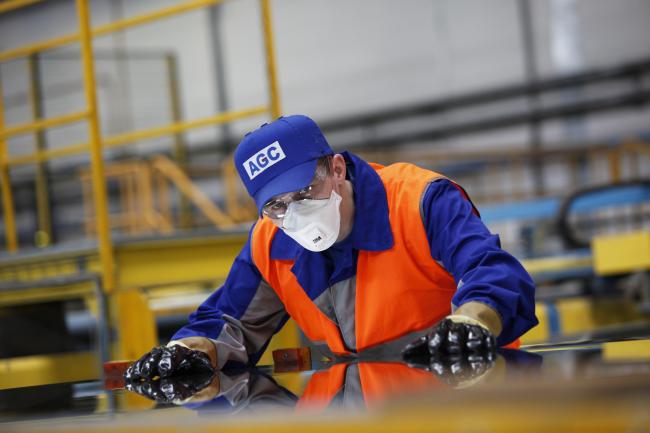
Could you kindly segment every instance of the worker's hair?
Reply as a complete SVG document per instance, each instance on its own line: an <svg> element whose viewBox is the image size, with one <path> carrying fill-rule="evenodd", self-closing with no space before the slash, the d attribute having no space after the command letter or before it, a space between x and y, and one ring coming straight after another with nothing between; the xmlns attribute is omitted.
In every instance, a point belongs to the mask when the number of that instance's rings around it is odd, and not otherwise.
<svg viewBox="0 0 650 433"><path fill-rule="evenodd" d="M326 175L330 175L331 173L331 164L333 159L333 155L328 155L318 158L317 163L317 170L322 167L325 171Z"/></svg>

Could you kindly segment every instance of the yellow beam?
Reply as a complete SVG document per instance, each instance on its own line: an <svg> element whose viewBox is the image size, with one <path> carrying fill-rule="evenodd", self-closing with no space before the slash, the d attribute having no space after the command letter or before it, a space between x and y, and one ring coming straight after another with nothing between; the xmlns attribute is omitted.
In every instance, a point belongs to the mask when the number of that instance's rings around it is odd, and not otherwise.
<svg viewBox="0 0 650 433"><path fill-rule="evenodd" d="M0 62L7 61L15 58L28 56L32 54L75 42L79 38L77 34L72 34L24 46L14 49L0 52Z"/></svg>
<svg viewBox="0 0 650 433"><path fill-rule="evenodd" d="M100 259L102 266L103 288L109 292L115 287L113 248L108 217L107 194L104 175L104 170L97 104L95 76L93 60L92 43L90 28L90 13L87 0L77 0L76 3L79 25L80 43L84 82L84 87L88 114L88 127L89 133L93 197L95 209L96 227L98 238Z"/></svg>
<svg viewBox="0 0 650 433"><path fill-rule="evenodd" d="M110 295L111 311L114 317L111 317L111 323L115 325L113 327L117 332L117 338L113 345L115 349L112 353L112 359L135 360L157 345L158 339L155 318L149 306L147 297L140 290L134 289L118 290Z"/></svg>
<svg viewBox="0 0 650 433"><path fill-rule="evenodd" d="M22 165L45 161L61 157L87 152L90 148L89 143L79 143L77 144L71 145L55 149L51 149L35 152L31 154L22 155L10 157L8 159L8 165Z"/></svg>
<svg viewBox="0 0 650 433"><path fill-rule="evenodd" d="M35 244L39 247L44 247L50 244L52 237L52 226L50 209L51 205L48 183L47 167L45 163L39 163L36 168L36 175L35 184L38 230L35 235ZM42 120L43 111L42 106L42 101L40 71L39 61L37 55L31 55L28 59L28 73L30 84L29 98L33 121ZM44 151L46 146L45 139L45 135L43 131L36 131L34 137L36 151Z"/></svg>
<svg viewBox="0 0 650 433"><path fill-rule="evenodd" d="M32 4L41 2L44 0L7 0L9 1L0 2L0 14L4 13L20 8L28 6Z"/></svg>
<svg viewBox="0 0 650 433"><path fill-rule="evenodd" d="M192 282L219 281L225 279L234 259L246 242L247 233L184 238L162 239L129 243L115 246L115 252L119 287L149 287ZM0 281L35 281L43 278L67 275L78 273L80 265L88 272L98 272L100 268L99 258L94 250L53 254L47 253L32 256L12 258L0 262ZM2 300L20 302L19 295L4 293L0 297L0 305ZM41 296L48 295L42 291Z"/></svg>
<svg viewBox="0 0 650 433"><path fill-rule="evenodd" d="M277 78L273 31L272 21L269 0L261 0L262 18L266 59L267 73L272 118L274 119L282 115Z"/></svg>
<svg viewBox="0 0 650 433"><path fill-rule="evenodd" d="M100 375L98 358L94 352L80 352L78 353L66 353L50 355L41 355L0 359L0 390L15 388L98 379Z"/></svg>
<svg viewBox="0 0 650 433"><path fill-rule="evenodd" d="M178 74L178 69L176 59L176 55L171 53L165 56L168 76L168 89L170 104L170 111L171 117L174 122L178 122L182 121L181 107ZM182 133L178 133L174 135L174 145L173 156L175 161L181 168L187 174L188 153L186 140ZM192 220L191 205L186 197L180 197L179 210L179 220L181 229L187 229L192 227ZM169 217L169 222L173 219ZM166 196L163 200L167 200Z"/></svg>
<svg viewBox="0 0 650 433"><path fill-rule="evenodd" d="M174 134L185 130L229 122L261 114L268 112L268 106L259 106L248 109L236 111L232 111L189 121L178 122L163 126L144 130L130 132L109 137L104 140L105 147L116 147L129 144L136 141Z"/></svg>
<svg viewBox="0 0 650 433"><path fill-rule="evenodd" d="M89 114L85 109L84 111L77 112L42 120L19 125L1 130L0 131L0 139L40 130L42 130L50 127L64 125L69 123L76 122L86 119Z"/></svg>
<svg viewBox="0 0 650 433"><path fill-rule="evenodd" d="M116 249L116 256L119 287L143 287L206 281L223 281L227 276L233 261L243 246L247 238L246 234L239 234L226 237L222 236L210 238L182 239L174 239L139 243L120 246Z"/></svg>
<svg viewBox="0 0 650 433"><path fill-rule="evenodd" d="M156 11L99 26L91 30L91 35L94 37L104 35L130 27L151 22L157 20L181 13L219 3L224 0L194 0L158 10ZM0 62L9 60L13 58L26 56L37 52L46 50L74 42L80 39L80 34L70 34L64 36L20 47L2 52L0 52Z"/></svg>
<svg viewBox="0 0 650 433"><path fill-rule="evenodd" d="M7 161L8 157L7 144L5 139L0 136L0 188L2 196L2 202L4 219L5 233L5 237L7 241L7 248L10 253L17 251L18 246L15 222L15 218L13 197L11 188L9 166ZM2 130L4 123L4 109L2 85L0 81L0 130Z"/></svg>
<svg viewBox="0 0 650 433"><path fill-rule="evenodd" d="M20 305L26 305L34 303L68 299L78 299L88 295L94 295L95 290L91 282L85 282L61 286L56 286L21 289L0 292L0 306L4 307Z"/></svg>
<svg viewBox="0 0 650 433"><path fill-rule="evenodd" d="M100 26L93 30L92 36L100 36L131 27L152 22L164 18L204 7L209 6L223 2L223 0L194 0L165 8L138 16L129 18Z"/></svg>
<svg viewBox="0 0 650 433"><path fill-rule="evenodd" d="M260 106L247 109L222 113L215 115L189 121L179 122L159 127L120 134L104 138L103 143L104 147L110 148L123 146L131 144L136 141L154 138L172 134L191 129L229 122L253 116L267 113L269 109L267 106ZM50 149L45 151L8 158L8 165L23 165L86 152L89 148L89 143L80 143L56 149Z"/></svg>

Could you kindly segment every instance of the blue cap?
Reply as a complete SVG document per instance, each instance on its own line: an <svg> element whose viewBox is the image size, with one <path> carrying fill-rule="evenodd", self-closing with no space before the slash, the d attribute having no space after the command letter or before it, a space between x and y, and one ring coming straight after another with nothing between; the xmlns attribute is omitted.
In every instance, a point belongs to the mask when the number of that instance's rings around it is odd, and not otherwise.
<svg viewBox="0 0 650 433"><path fill-rule="evenodd" d="M317 124L305 115L293 115L280 118L245 135L234 152L234 162L240 176L249 194L254 199L259 211L274 196L302 189L309 185L315 174L317 159L334 153Z"/></svg>

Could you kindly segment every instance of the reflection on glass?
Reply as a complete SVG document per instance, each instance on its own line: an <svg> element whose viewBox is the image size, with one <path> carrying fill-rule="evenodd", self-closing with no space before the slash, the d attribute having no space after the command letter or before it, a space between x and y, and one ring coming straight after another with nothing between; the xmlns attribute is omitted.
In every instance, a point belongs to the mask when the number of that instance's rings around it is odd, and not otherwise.
<svg viewBox="0 0 650 433"><path fill-rule="evenodd" d="M487 363L472 365L465 360L433 361L429 364L408 365L398 361L370 361L348 360L334 363L326 369L315 371L308 377L308 381L299 396L282 386L272 377L262 370L253 368L230 368L208 375L180 376L127 385L127 389L161 403L172 403L203 412L233 412L290 409L297 411L321 411L331 409L355 410L361 408L371 408L389 399L397 399L420 393L467 388L503 382L511 375L524 374L528 377L541 367L542 356L517 350L501 350L496 358Z"/></svg>

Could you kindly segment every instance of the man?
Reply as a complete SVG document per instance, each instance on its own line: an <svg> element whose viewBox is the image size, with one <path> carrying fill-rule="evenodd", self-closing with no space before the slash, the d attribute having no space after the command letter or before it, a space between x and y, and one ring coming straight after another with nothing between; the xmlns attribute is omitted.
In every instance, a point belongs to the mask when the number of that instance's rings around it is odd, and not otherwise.
<svg viewBox="0 0 650 433"><path fill-rule="evenodd" d="M366 162L351 153L334 154L316 123L304 115L282 117L245 135L235 152L235 165L260 214L241 253L236 258L226 282L199 307L166 348L156 348L133 365L127 373L127 378L162 377L197 368L221 368L229 361L256 363L270 339L291 316L310 340L325 343L334 354L345 355L361 354L391 344L406 347L405 356L438 355L482 356L493 352L495 338L499 346L509 344L537 323L534 313L534 284L516 259L501 249L498 237L490 234L463 189L442 175L409 164L399 163L384 167Z"/></svg>

